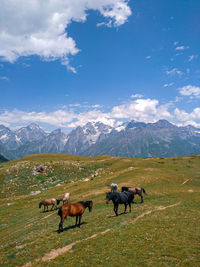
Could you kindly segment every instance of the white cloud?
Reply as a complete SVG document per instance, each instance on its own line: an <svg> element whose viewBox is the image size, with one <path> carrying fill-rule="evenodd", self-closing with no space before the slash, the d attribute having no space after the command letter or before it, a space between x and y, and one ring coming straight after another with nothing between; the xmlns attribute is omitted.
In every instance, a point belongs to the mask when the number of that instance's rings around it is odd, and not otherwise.
<svg viewBox="0 0 200 267"><path fill-rule="evenodd" d="M187 111L181 110L177 108L174 110L174 114L176 118L176 119L180 124L185 126L188 125L192 125L196 127L200 127L200 108L198 107L197 107L190 113L185 112Z"/></svg>
<svg viewBox="0 0 200 267"><path fill-rule="evenodd" d="M53 112L44 112L46 111L38 112L27 112L19 110L7 111L0 112L0 123L11 127L12 125L17 124L28 124L32 122L39 123L45 123L57 127L72 128L86 124L89 121L100 121L111 126L115 125L119 119L132 119L140 121L148 122L152 121L154 122L159 119L166 118L166 119L172 117L168 110L170 104L163 105L159 105L158 100L152 99L136 99L136 100L120 105L113 107L110 112L102 112L99 108L102 106L96 105L91 106L89 110L83 111L76 111L76 106L72 107L71 104L68 111L67 106Z"/></svg>
<svg viewBox="0 0 200 267"><path fill-rule="evenodd" d="M190 47L188 46L178 46L174 49L179 51L187 49Z"/></svg>
<svg viewBox="0 0 200 267"><path fill-rule="evenodd" d="M154 99L138 99L129 103L113 107L112 111L111 112L111 117L119 119L133 119L138 121L142 121L146 122L155 121L162 118L168 118L172 117L168 110L169 106L170 105L160 105L159 107L159 103L158 100Z"/></svg>
<svg viewBox="0 0 200 267"><path fill-rule="evenodd" d="M178 68L174 68L168 71L166 71L166 74L169 75L177 75L182 76L183 72L177 69Z"/></svg>
<svg viewBox="0 0 200 267"><path fill-rule="evenodd" d="M0 56L4 61L15 62L19 57L24 56L38 55L44 60L61 60L62 64L66 65L68 69L75 73L76 73L76 69L74 67L70 66L68 56L77 54L79 50L76 46L75 40L68 36L67 29L68 26L72 21L83 22L87 20L87 10L95 10L100 12L100 14L106 18L108 25L119 26L125 23L131 14L131 10L128 5L128 1L124 0L64 0L45 1L37 0L32 1L22 0L1 0L0 5Z"/></svg>
<svg viewBox="0 0 200 267"><path fill-rule="evenodd" d="M144 96L141 94L135 94L131 95L131 98L142 98Z"/></svg>
<svg viewBox="0 0 200 267"><path fill-rule="evenodd" d="M47 112L43 111L39 112L27 112L20 110L4 111L0 111L0 124L13 128L19 125L27 125L33 122L44 125L56 127L59 127L67 129L85 125L88 121L98 121L111 126L119 126L122 121L126 120L128 121L132 119L137 121L150 122L155 122L161 119L166 119L177 123L180 125L187 125L189 124L200 127L200 107L196 107L190 114L184 110L181 110L175 107L175 103L181 100L177 97L175 101L164 104L160 104L157 99L147 99L136 99L120 105L115 106L108 112L103 112L100 108L101 106L96 105L90 106L90 109L84 111L76 110L76 106L64 107L52 112Z"/></svg>
<svg viewBox="0 0 200 267"><path fill-rule="evenodd" d="M146 59L151 59L151 56L146 56Z"/></svg>
<svg viewBox="0 0 200 267"><path fill-rule="evenodd" d="M178 89L180 94L184 96L190 96L192 98L200 98L200 87L189 85L185 86L182 86L184 87Z"/></svg>
<svg viewBox="0 0 200 267"><path fill-rule="evenodd" d="M6 76L0 76L0 80L9 81L9 78Z"/></svg>
<svg viewBox="0 0 200 267"><path fill-rule="evenodd" d="M193 55L189 56L188 62L189 60L189 62L193 61L193 60L198 58L198 55Z"/></svg>
<svg viewBox="0 0 200 267"><path fill-rule="evenodd" d="M166 87L170 87L174 85L174 82L172 82L168 84L165 84L162 86Z"/></svg>

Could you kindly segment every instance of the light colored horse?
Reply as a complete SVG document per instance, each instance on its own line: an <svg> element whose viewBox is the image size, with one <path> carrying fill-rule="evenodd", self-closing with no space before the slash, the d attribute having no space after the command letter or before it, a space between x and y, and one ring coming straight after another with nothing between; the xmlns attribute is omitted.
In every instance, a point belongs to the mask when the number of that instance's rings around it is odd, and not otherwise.
<svg viewBox="0 0 200 267"><path fill-rule="evenodd" d="M132 193L133 195L137 195L136 194L140 196L141 198L141 203L143 203L143 197L142 193L147 194L144 188L140 187L127 187L125 186L121 188L121 192L127 191L128 192Z"/></svg>
<svg viewBox="0 0 200 267"><path fill-rule="evenodd" d="M59 205L60 201L63 201L63 205L66 201L68 203L70 197L70 193L65 193L64 196L58 199L57 200L57 205Z"/></svg>
<svg viewBox="0 0 200 267"><path fill-rule="evenodd" d="M52 199L46 199L40 202L39 205L39 207L40 209L43 204L44 208L44 213L45 211L46 206L47 208L47 212L48 210L48 206L52 205L51 211L52 209L53 211L54 205L57 210L56 201L56 199L54 198L50 198Z"/></svg>
<svg viewBox="0 0 200 267"><path fill-rule="evenodd" d="M111 190L111 192L117 192L118 188L118 185L114 183L113 183L109 186Z"/></svg>

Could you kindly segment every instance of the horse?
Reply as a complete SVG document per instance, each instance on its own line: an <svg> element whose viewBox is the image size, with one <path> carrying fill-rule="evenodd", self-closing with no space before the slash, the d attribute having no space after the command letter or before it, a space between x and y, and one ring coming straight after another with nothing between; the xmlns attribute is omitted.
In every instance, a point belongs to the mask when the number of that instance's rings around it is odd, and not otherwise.
<svg viewBox="0 0 200 267"><path fill-rule="evenodd" d="M129 187L125 187L125 186L121 188L121 192L129 192L133 194L133 196L137 194L141 197L141 203L143 203L143 197L142 192L145 194L147 194L144 188L140 187L135 187L133 188Z"/></svg>
<svg viewBox="0 0 200 267"><path fill-rule="evenodd" d="M58 213L59 217L60 215L61 220L59 224L59 228L58 230L59 234L62 230L63 232L63 223L65 218L67 218L67 216L76 217L76 221L75 226L76 228L78 221L78 217L79 219L79 223L78 225L80 229L81 219L83 214L86 208L88 208L90 213L92 211L93 201L89 200L87 201L81 201L77 203L72 204L72 203L65 204L59 208Z"/></svg>
<svg viewBox="0 0 200 267"><path fill-rule="evenodd" d="M113 192L117 192L118 188L118 185L114 183L110 184L112 185L108 185L110 188L112 193Z"/></svg>
<svg viewBox="0 0 200 267"><path fill-rule="evenodd" d="M60 201L63 201L63 205L66 201L68 203L70 197L70 193L65 193L64 196L58 199L57 200L57 205L59 205Z"/></svg>
<svg viewBox="0 0 200 267"><path fill-rule="evenodd" d="M114 211L117 217L118 215L118 205L120 204L124 204L125 210L124 208L124 213L126 213L127 205L128 203L129 207L129 212L131 212L131 204L133 201L134 195L132 193L128 192L124 192L120 193L116 192L108 192L110 193L106 193L106 204L108 204L111 199L114 205Z"/></svg>
<svg viewBox="0 0 200 267"><path fill-rule="evenodd" d="M45 211L46 206L47 208L47 212L48 210L48 206L52 205L51 211L52 209L53 211L54 206L55 206L57 210L56 202L56 199L54 198L50 198L52 199L46 199L40 202L39 205L39 207L40 209L43 204L44 206L44 213Z"/></svg>

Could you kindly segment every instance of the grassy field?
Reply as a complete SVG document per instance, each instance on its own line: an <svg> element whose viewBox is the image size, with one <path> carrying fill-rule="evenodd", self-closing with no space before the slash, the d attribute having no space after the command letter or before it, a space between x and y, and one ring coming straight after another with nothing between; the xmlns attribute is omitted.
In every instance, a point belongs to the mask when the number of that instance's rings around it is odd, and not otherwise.
<svg viewBox="0 0 200 267"><path fill-rule="evenodd" d="M83 157L61 154L40 154L1 164L0 169L0 261L0 266L129 266L200 266L200 155L176 158L135 159L104 156L94 157ZM74 228L75 218L68 217L64 224L65 232L58 234L57 230L60 219L56 210L43 213L43 208L39 210L38 205L42 199L61 196L66 192L70 192L71 196L70 201L75 202L82 200L93 200L94 206L90 214L87 209L83 215L81 228ZM140 204L140 198L136 196L137 204L132 205L132 212L115 217L113 210L113 204L105 205L105 194L108 190L107 184L116 183L120 186L143 186L148 193L144 198L144 203ZM36 172L38 166L45 166L45 170L42 174ZM120 205L119 212L123 211L124 207ZM90 181L85 181L86 177Z"/></svg>

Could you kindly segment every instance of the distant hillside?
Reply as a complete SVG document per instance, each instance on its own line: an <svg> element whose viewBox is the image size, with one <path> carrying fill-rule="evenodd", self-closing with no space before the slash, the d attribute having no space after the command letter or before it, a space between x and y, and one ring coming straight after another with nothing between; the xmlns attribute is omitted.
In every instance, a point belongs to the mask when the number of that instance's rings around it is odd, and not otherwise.
<svg viewBox="0 0 200 267"><path fill-rule="evenodd" d="M128 266L169 266L194 267L199 266L200 258L199 250L200 230L199 224L200 218L200 155L169 158L148 158L144 159L106 156L86 157L54 153L56 154L47 154L32 155L19 159L1 164L0 173L0 199L1 203L0 222L1 229L0 234L1 246L0 255L2 267L25 266L39 267L46 266L79 266L83 267L90 266L103 266L107 267ZM65 192L70 192L70 202L75 203L81 201L92 200L94 204L91 212L86 209L82 217L81 227L74 227L76 218L68 216L63 223L64 231L58 235L58 226L60 219L57 209L43 212L43 206L40 210L38 206L42 199L57 198L63 196ZM143 187L147 193L144 197L144 203L140 205L140 197L136 195L130 213L128 208L124 215L124 205L119 205L119 216L115 216L112 200L106 205L106 194L109 190L108 185L112 183L117 183L119 193L122 186Z"/></svg>

